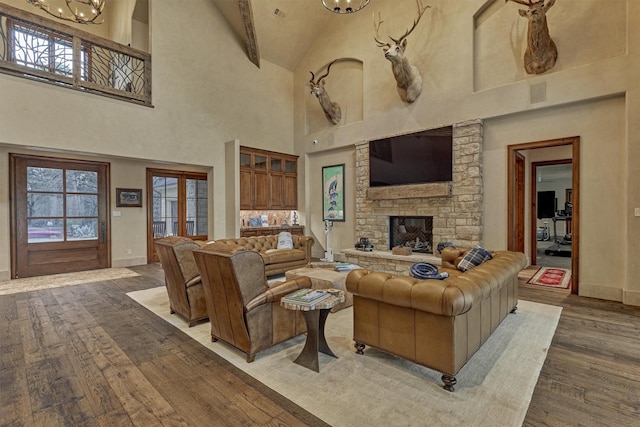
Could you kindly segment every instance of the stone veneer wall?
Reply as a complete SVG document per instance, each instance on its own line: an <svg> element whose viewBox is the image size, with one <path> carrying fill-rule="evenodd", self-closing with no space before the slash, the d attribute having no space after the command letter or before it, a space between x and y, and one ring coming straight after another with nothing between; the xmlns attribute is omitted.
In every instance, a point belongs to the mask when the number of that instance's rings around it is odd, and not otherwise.
<svg viewBox="0 0 640 427"><path fill-rule="evenodd" d="M481 120L473 120L453 125L453 178L450 196L424 197L381 200L370 200L367 195L369 184L369 146L367 142L356 144L356 238L368 237L377 250L389 250L389 230L388 217L392 215L411 216L433 216L433 237L434 247L440 242L452 242L459 247L467 247L481 245L483 238L483 195L482 174L483 124Z"/></svg>

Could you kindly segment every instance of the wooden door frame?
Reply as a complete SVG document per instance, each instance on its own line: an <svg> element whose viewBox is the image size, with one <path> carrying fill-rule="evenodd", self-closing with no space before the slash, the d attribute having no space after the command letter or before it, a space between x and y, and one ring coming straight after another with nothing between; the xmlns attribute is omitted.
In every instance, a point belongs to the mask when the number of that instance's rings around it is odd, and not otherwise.
<svg viewBox="0 0 640 427"><path fill-rule="evenodd" d="M515 155L514 184L516 187L515 209L514 213L515 241L515 250L524 252L526 233L526 229L524 219L526 209L525 204L526 172L526 160L523 154L516 151ZM522 165L521 173L519 172L520 168L517 167L518 163ZM521 188L517 185L519 181L522 183ZM522 192L518 189L522 188Z"/></svg>
<svg viewBox="0 0 640 427"><path fill-rule="evenodd" d="M18 199L16 184L16 163L19 159L60 164L67 166L76 164L81 165L90 165L96 168L104 168L103 176L104 182L104 193L102 197L104 201L104 210L103 214L104 218L104 229L98 231L99 235L102 231L103 246L101 252L104 252L103 260L105 265L93 268L108 268L112 266L112 253L111 231L110 208L111 204L110 175L110 163L106 162L63 157L45 156L37 154L9 153L9 215L10 231L9 235L10 245L10 277L14 279L18 278L18 261L19 253L16 230L18 226L18 222L20 218L24 217L24 213L18 213L18 207L14 205ZM71 271L84 271L82 270L72 269ZM65 273L70 271L60 271L58 273Z"/></svg>
<svg viewBox="0 0 640 427"><path fill-rule="evenodd" d="M517 244L516 239L515 221L516 199L515 170L516 154L518 151L569 145L572 147L572 186L573 190L572 225L573 229L572 240L572 250L571 267L572 271L571 282L571 294L578 294L579 288L579 275L580 209L580 136L571 137L509 145L507 147L507 173L508 177L507 181L508 185L507 206L507 225L508 229L507 233L508 245L508 250L515 250Z"/></svg>
<svg viewBox="0 0 640 427"><path fill-rule="evenodd" d="M209 177L207 173L201 172L182 170L147 168L146 173L147 205L147 263L157 262L158 260L155 254L153 226L153 176L156 175L168 177L173 177L178 180L177 215L180 230L179 235L185 235L187 228L185 223L186 219L187 211L186 199L183 197L186 193L185 179L205 179L209 184ZM206 240L208 236L204 235L198 235L194 236L186 236L194 240Z"/></svg>

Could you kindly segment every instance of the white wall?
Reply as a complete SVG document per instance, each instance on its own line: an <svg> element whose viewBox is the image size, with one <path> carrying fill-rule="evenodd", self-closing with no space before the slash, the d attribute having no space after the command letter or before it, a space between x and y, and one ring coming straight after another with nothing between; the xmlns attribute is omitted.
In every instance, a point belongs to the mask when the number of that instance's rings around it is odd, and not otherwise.
<svg viewBox="0 0 640 427"><path fill-rule="evenodd" d="M637 76L640 70L640 1L612 0L605 7L600 0L558 1L548 14L551 33L559 49L559 59L555 68L541 75L528 75L522 71L522 55L526 42L526 23L517 10L520 6L498 0L429 1L431 7L408 39L407 56L422 71L423 93L413 105L402 102L396 93L389 64L373 40L371 13L381 11L384 22L404 30L411 25L415 16L415 2L411 0L379 0L370 4L366 13L350 15L340 26L327 28L324 36L312 46L295 71L295 143L297 153L307 153L318 161L339 147L349 147L356 142L432 128L472 119L484 119L484 238L486 246L496 249L506 249L507 145L580 135L583 155L581 162L580 294L623 301L640 306L640 283L630 278L640 276L640 264L629 261L626 254L640 252L640 219L632 216L633 208L640 205L640 193L631 189L640 178L640 86ZM363 62L363 121L312 133L304 128L305 74L314 64L325 63L337 55L358 58ZM321 212L321 207L311 197L308 212ZM314 190L307 184L306 191Z"/></svg>

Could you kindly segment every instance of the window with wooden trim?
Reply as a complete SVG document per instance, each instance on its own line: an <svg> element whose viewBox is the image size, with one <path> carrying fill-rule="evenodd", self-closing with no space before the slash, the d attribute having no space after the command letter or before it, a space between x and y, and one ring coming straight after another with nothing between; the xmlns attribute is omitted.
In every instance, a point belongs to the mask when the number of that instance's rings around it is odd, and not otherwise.
<svg viewBox="0 0 640 427"><path fill-rule="evenodd" d="M72 37L23 22L17 22L13 20L7 20L8 35L11 40L10 60L18 65L71 78L73 77L73 41ZM82 45L80 60L81 79L86 80L89 73L90 55L87 45Z"/></svg>

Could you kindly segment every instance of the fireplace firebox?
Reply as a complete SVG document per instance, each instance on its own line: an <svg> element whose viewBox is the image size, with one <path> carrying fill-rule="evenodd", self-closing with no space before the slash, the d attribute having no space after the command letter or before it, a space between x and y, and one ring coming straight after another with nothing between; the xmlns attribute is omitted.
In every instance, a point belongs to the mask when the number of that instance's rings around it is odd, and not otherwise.
<svg viewBox="0 0 640 427"><path fill-rule="evenodd" d="M411 247L413 252L426 253L433 253L433 216L389 216L389 224L390 236L389 241L390 249L397 246L404 247Z"/></svg>

